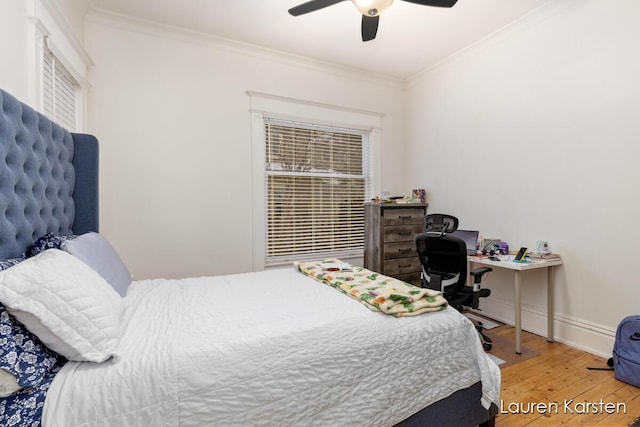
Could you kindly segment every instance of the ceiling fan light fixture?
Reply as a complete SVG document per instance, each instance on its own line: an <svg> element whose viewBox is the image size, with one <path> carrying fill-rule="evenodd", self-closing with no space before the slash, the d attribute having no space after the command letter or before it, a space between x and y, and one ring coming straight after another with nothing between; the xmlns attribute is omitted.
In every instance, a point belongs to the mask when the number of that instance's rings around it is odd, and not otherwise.
<svg viewBox="0 0 640 427"><path fill-rule="evenodd" d="M393 2L393 0L352 0L357 9L365 16L372 17L378 16L386 10Z"/></svg>
<svg viewBox="0 0 640 427"><path fill-rule="evenodd" d="M392 5L393 0L351 0L362 15L361 22L361 31L363 43L372 40L376 37L381 14ZM312 12L340 3L345 0L308 0L288 10L291 15L297 16ZM456 4L458 0L404 0L405 2L414 3L420 5L438 7L451 7Z"/></svg>

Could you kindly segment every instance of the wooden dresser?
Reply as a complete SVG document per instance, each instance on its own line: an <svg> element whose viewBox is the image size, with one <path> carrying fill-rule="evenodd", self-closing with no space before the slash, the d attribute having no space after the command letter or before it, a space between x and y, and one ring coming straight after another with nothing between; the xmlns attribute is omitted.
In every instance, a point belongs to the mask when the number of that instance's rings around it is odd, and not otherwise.
<svg viewBox="0 0 640 427"><path fill-rule="evenodd" d="M364 265L367 269L411 283L419 286L421 269L415 246L414 236L424 231L426 213L428 204L416 204L366 203L365 208L365 234Z"/></svg>

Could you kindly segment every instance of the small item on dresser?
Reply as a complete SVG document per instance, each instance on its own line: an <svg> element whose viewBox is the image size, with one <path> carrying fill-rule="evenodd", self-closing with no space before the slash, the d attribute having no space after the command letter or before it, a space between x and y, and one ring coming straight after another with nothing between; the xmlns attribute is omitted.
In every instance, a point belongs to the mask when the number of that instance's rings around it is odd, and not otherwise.
<svg viewBox="0 0 640 427"><path fill-rule="evenodd" d="M424 189L414 189L412 193L412 197L419 200L419 203L423 204L426 203L426 190Z"/></svg>
<svg viewBox="0 0 640 427"><path fill-rule="evenodd" d="M405 196L394 200L398 204L414 204L421 203L419 198L414 197Z"/></svg>

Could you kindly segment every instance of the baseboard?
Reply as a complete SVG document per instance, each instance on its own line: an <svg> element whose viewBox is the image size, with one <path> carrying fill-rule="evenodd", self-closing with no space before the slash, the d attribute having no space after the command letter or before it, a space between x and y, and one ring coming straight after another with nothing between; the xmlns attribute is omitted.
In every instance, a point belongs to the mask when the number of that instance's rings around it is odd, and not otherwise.
<svg viewBox="0 0 640 427"><path fill-rule="evenodd" d="M601 325L556 313L554 317L554 337L556 341L598 356L606 358L611 357L615 336L615 330ZM515 325L515 302L491 297L482 300L482 315L512 326ZM522 304L522 329L529 332L545 337L547 336L547 313L530 306Z"/></svg>

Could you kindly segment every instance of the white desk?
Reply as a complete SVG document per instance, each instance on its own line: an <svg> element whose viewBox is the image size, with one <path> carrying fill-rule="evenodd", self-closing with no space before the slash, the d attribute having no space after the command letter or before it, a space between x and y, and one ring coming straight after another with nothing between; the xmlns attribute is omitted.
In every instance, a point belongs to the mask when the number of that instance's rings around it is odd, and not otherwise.
<svg viewBox="0 0 640 427"><path fill-rule="evenodd" d="M554 285L553 280L552 267L557 266L562 264L562 260L541 261L522 263L514 262L512 255L508 261L492 261L485 257L469 256L467 259L469 264L473 263L487 266L514 270L515 274L515 348L516 354L521 354L521 271L543 268L547 268L547 277L548 309L547 313L548 327L548 342L554 342L554 316L553 312L554 302ZM471 266L469 265L469 272Z"/></svg>

